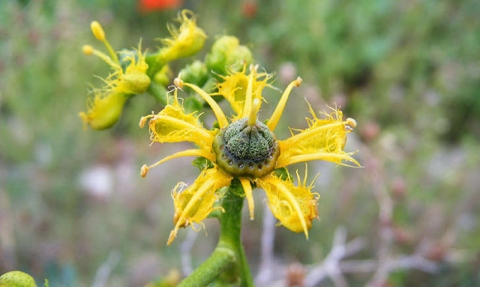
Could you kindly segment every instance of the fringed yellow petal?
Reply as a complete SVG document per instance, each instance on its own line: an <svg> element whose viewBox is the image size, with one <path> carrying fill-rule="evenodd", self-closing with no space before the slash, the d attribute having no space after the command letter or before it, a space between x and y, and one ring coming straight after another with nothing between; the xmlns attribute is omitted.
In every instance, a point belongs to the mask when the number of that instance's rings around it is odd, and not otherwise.
<svg viewBox="0 0 480 287"><path fill-rule="evenodd" d="M162 143L167 142L171 143L176 142L181 142L186 141L195 143L204 149L209 149L213 141L213 133L205 129L200 125L193 125L186 121L169 116L161 115L157 115L151 119L149 124L151 132L151 140Z"/></svg>
<svg viewBox="0 0 480 287"><path fill-rule="evenodd" d="M326 117L320 120L310 106L310 111L313 117L312 119L306 118L309 126L306 130L299 130L299 133L285 140L279 142L280 149L281 153L277 163L277 168L284 167L291 164L299 162L319 159L334 162L334 163L346 165L342 163L342 160L353 162L355 165L360 166L358 162L351 157L351 153L347 153L343 150L347 139L347 134L352 131L356 123L353 119L342 120L343 115L341 111L336 109L330 114L323 113Z"/></svg>
<svg viewBox="0 0 480 287"><path fill-rule="evenodd" d="M213 206L216 201L220 199L222 195L217 192L217 190L230 184L232 177L215 168L204 170L190 187L184 190L181 190L185 187L185 183L179 183L172 192L172 196L174 200L175 213L174 218L175 227L171 232L167 244L169 245L175 238L179 228L194 224L195 223L200 223L214 210Z"/></svg>
<svg viewBox="0 0 480 287"><path fill-rule="evenodd" d="M122 113L123 108L128 96L124 94L112 92L109 90L96 89L93 93L94 93L93 97L89 97L87 101L87 112L83 112L79 113L85 128L88 124L92 129L100 130L108 128L117 123Z"/></svg>
<svg viewBox="0 0 480 287"><path fill-rule="evenodd" d="M123 69L118 70L117 76L118 78L115 88L119 91L132 94L140 94L146 91L149 86L151 81L149 75L148 77L146 73L149 67L146 61L145 56L142 52L141 47L141 41L140 41L137 49L133 51L123 51L119 53L122 55L122 62L126 64L125 72L123 72Z"/></svg>
<svg viewBox="0 0 480 287"><path fill-rule="evenodd" d="M242 185L249 207L249 211L250 219L253 220L254 218L254 203L252 191L252 187L250 181L250 179L246 178L240 178L240 181Z"/></svg>
<svg viewBox="0 0 480 287"><path fill-rule="evenodd" d="M186 141L195 143L202 149L208 151L210 150L213 142L215 132L206 130L195 113L186 114L176 95L178 90L174 90L174 97L169 99L172 103L166 106L161 112L150 119L149 126L151 134L151 140L162 143L167 142L171 143L176 142L181 142Z"/></svg>
<svg viewBox="0 0 480 287"><path fill-rule="evenodd" d="M246 75L246 66L239 72L232 72L227 76L223 77L223 80L217 84L218 91L215 95L223 96L230 104L235 114L233 117L233 121L250 116L249 112L252 104L255 99L259 100L261 104L264 100L262 96L262 92L265 87L270 85L268 83L272 76L266 73L258 73L254 65L250 70L250 74ZM251 88L249 88L249 83L251 83ZM250 104L250 108L246 106Z"/></svg>
<svg viewBox="0 0 480 287"><path fill-rule="evenodd" d="M311 228L312 220L318 217L317 206L319 195L311 193L312 184L307 187L304 183L299 181L299 185L295 186L290 179L283 180L273 175L269 175L256 180L259 186L265 190L268 198L268 204L275 217L287 228L295 232L303 232L308 240L308 230Z"/></svg>
<svg viewBox="0 0 480 287"><path fill-rule="evenodd" d="M164 64L170 61L181 58L190 56L201 50L207 37L204 31L196 25L196 21L193 12L184 9L178 16L178 22L180 22L180 27L178 28L171 24L167 26L172 37L171 38L161 39L162 44L166 46L160 50L158 61Z"/></svg>
<svg viewBox="0 0 480 287"><path fill-rule="evenodd" d="M104 61L112 68L113 72L106 78L102 79L105 83L104 90L108 90L111 92L127 94L140 94L146 91L149 86L151 81L149 77L146 73L148 66L146 62L145 57L141 50L141 40L137 48L132 51L121 51L122 59L121 63L117 58L113 59L104 53L95 49L88 45L83 46L83 50L86 55L95 55ZM125 71L121 66L126 66Z"/></svg>

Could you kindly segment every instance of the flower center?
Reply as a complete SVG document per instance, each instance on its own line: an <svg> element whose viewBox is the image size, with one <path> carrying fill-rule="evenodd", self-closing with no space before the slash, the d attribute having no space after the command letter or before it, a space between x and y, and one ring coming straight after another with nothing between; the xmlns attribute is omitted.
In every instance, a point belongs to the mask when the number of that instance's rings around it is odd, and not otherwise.
<svg viewBox="0 0 480 287"><path fill-rule="evenodd" d="M270 131L266 125L257 120L253 125L249 125L248 118L244 118L233 123L227 127L219 131L214 140L213 147L216 157L216 162L223 170L232 175L237 176L246 176L256 178L263 176L273 170L280 152L277 140L274 134Z"/></svg>

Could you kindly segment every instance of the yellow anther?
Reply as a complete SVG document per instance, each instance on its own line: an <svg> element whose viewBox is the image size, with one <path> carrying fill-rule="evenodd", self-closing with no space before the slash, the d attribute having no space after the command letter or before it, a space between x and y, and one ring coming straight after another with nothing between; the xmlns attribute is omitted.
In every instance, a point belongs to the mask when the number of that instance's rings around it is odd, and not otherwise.
<svg viewBox="0 0 480 287"><path fill-rule="evenodd" d="M101 41L105 41L105 33L102 27L99 22L95 21L94 20L91 24L91 29L93 34L97 40Z"/></svg>
<svg viewBox="0 0 480 287"><path fill-rule="evenodd" d="M346 125L347 125L352 128L355 128L357 125L356 119L355 121L353 118L347 118L345 121Z"/></svg>
<svg viewBox="0 0 480 287"><path fill-rule="evenodd" d="M298 87L302 84L302 80L299 76L298 78L290 83L287 87L283 93L277 106L275 110L267 124L268 128L272 131L274 131L274 130L277 125L286 105L288 99L293 87Z"/></svg>
<svg viewBox="0 0 480 287"><path fill-rule="evenodd" d="M89 45L84 45L82 48L84 54L87 55L92 55L94 51L93 47Z"/></svg>
<svg viewBox="0 0 480 287"><path fill-rule="evenodd" d="M296 77L298 78L294 81L295 86L298 87L300 86L303 81L304 80L300 77Z"/></svg>
<svg viewBox="0 0 480 287"><path fill-rule="evenodd" d="M147 174L149 170L149 167L147 165L143 165L141 168L141 177L145 177Z"/></svg>
<svg viewBox="0 0 480 287"><path fill-rule="evenodd" d="M179 78L175 78L173 82L176 87L181 88L183 87L184 82Z"/></svg>
<svg viewBox="0 0 480 287"><path fill-rule="evenodd" d="M146 122L148 118L149 117L141 117L139 124L139 127L142 128L144 127Z"/></svg>

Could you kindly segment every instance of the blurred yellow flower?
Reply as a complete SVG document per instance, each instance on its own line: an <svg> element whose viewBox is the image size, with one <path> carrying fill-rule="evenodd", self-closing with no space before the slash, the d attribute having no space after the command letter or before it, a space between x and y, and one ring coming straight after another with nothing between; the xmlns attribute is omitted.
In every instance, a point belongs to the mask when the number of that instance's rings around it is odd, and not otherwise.
<svg viewBox="0 0 480 287"><path fill-rule="evenodd" d="M79 114L85 125L89 125L95 129L102 129L109 128L117 122L123 109L126 99L136 94L140 94L146 91L149 86L151 81L147 73L148 65L145 60L145 56L141 50L141 40L137 49L115 52L107 40L104 32L101 26L98 22L94 21L91 25L92 32L96 39L104 43L109 53L109 55L95 49L89 45L83 46L83 52L87 55L94 55L100 58L104 61L111 67L113 71L106 79L102 79L106 85L102 88L93 90L93 99L91 96L87 101L87 112L82 112Z"/></svg>
<svg viewBox="0 0 480 287"><path fill-rule="evenodd" d="M175 209L174 221L175 225L168 239L169 245L176 236L178 228L201 223L215 209L214 203L223 197L221 188L229 186L234 178L239 180L244 190L249 206L250 218L254 216L254 203L252 193L252 183L265 190L270 208L282 225L295 232L304 232L307 238L313 219L318 218L317 205L320 195L312 192L313 184L307 184L306 174L302 180L297 171L298 185L294 184L290 176L278 170L295 163L316 160L324 160L344 165L350 162L359 167L359 163L343 150L348 134L357 125L353 119L343 120L342 112L336 109L330 114L324 113L325 118L319 119L311 108L312 118L307 120L309 128L302 130L292 130L292 136L285 140L277 140L273 132L282 114L291 90L302 83L300 78L290 83L282 95L273 115L265 124L257 120L257 114L263 102L262 91L269 83L270 75L266 73L259 73L256 66L251 66L248 76L245 68L238 72L233 72L218 83L218 92L210 95L195 85L175 79L176 88L169 99L169 103L161 112L143 117L139 123L142 128L149 119L149 126L152 142L192 142L198 147L178 152L165 158L150 166L143 165L141 175L145 177L149 169L172 159L187 156L203 157L211 163L207 165L193 184L188 187L183 183L179 183L172 192ZM191 88L210 105L218 121L218 128L207 130L200 121L197 113L186 113L176 92L184 86ZM229 120L212 96L223 96L230 104L234 113Z"/></svg>
<svg viewBox="0 0 480 287"><path fill-rule="evenodd" d="M0 287L37 287L34 278L30 275L24 272L20 271L10 271L0 276ZM48 283L46 283L46 286L48 286Z"/></svg>
<svg viewBox="0 0 480 287"><path fill-rule="evenodd" d="M80 112L79 115L84 124L85 129L87 124L92 128L98 130L109 128L117 122L122 112L125 103L128 98L125 94L112 92L109 90L98 89L93 91L94 95L87 99L87 112Z"/></svg>
<svg viewBox="0 0 480 287"><path fill-rule="evenodd" d="M204 31L196 25L196 21L193 12L188 10L183 10L178 16L178 22L180 22L180 27L178 28L169 23L167 27L172 37L170 38L161 39L161 43L166 47L160 49L157 61L162 65L176 59L190 56L195 54L202 49L207 37Z"/></svg>

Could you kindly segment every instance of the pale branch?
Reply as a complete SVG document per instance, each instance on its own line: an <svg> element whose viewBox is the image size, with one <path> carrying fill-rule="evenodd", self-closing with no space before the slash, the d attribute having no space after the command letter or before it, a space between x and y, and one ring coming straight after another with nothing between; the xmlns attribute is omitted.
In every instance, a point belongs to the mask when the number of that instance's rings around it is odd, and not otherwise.
<svg viewBox="0 0 480 287"><path fill-rule="evenodd" d="M184 276L188 276L193 270L191 256L191 251L196 240L198 236L198 233L193 230L188 230L186 237L182 243L180 245L180 249L181 263L182 273Z"/></svg>
<svg viewBox="0 0 480 287"><path fill-rule="evenodd" d="M101 265L97 271L93 281L92 287L102 287L107 286L107 283L110 276L113 270L118 264L120 260L120 253L117 251L111 251L108 256L105 262L101 264Z"/></svg>

